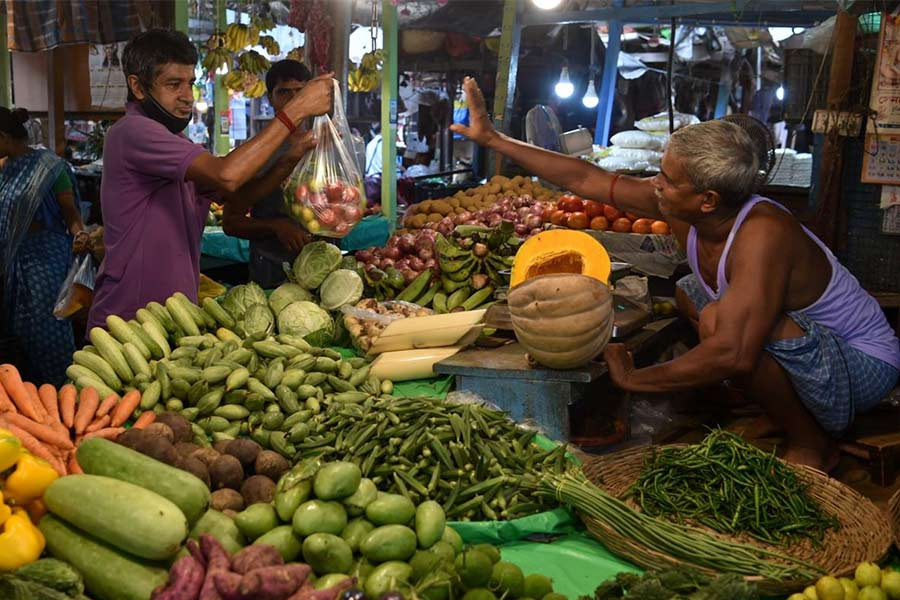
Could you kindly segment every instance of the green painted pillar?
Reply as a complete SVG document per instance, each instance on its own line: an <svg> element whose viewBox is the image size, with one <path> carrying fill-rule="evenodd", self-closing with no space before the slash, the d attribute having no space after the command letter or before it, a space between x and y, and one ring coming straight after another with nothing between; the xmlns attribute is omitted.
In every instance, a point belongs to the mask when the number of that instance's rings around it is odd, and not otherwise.
<svg viewBox="0 0 900 600"><path fill-rule="evenodd" d="M223 82L224 75L216 75L214 85L214 99L213 108L215 112L214 129L214 155L222 156L230 152L229 129L230 100L228 91ZM216 30L223 33L227 25L226 20L226 5L225 0L215 0L216 22Z"/></svg>
<svg viewBox="0 0 900 600"><path fill-rule="evenodd" d="M8 48L7 27L7 18L6 5L0 12L0 106L10 107L12 102L11 89L11 59L10 52Z"/></svg>
<svg viewBox="0 0 900 600"><path fill-rule="evenodd" d="M396 143L398 114L398 32L397 9L389 0L382 0L382 19L384 55L382 78L381 118L383 170L382 168L382 194L381 202L383 214L388 218L392 232L396 228L397 213Z"/></svg>
<svg viewBox="0 0 900 600"><path fill-rule="evenodd" d="M176 30L188 34L188 23L189 25L188 17L189 13L188 6L188 0L173 0L174 4L174 25Z"/></svg>
<svg viewBox="0 0 900 600"><path fill-rule="evenodd" d="M500 45L497 70L493 110L495 127L502 132L509 134L509 125L515 94L518 60L520 48L521 30L520 19L523 6L522 0L505 0L504 4ZM493 164L488 167L488 173L500 174L502 166L502 156L494 154L490 156L489 161Z"/></svg>

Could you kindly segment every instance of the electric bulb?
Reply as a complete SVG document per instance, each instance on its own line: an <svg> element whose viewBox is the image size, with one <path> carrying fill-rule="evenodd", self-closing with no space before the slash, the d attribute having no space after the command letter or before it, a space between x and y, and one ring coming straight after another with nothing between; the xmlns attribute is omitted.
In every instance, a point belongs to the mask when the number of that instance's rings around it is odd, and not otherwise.
<svg viewBox="0 0 900 600"><path fill-rule="evenodd" d="M549 10L553 9L559 6L562 0L533 0L534 5L540 9Z"/></svg>
<svg viewBox="0 0 900 600"><path fill-rule="evenodd" d="M585 107L591 109L596 107L599 103L599 99L596 92L594 81L593 79L590 79L587 89L582 99L582 102Z"/></svg>
<svg viewBox="0 0 900 600"><path fill-rule="evenodd" d="M564 99L570 97L574 92L574 86L570 81L567 67L563 67L558 81L555 86L555 92L557 96Z"/></svg>
<svg viewBox="0 0 900 600"><path fill-rule="evenodd" d="M783 86L779 86L776 90L775 94L776 98L780 101L783 101L785 93L784 87Z"/></svg>
<svg viewBox="0 0 900 600"><path fill-rule="evenodd" d="M201 114L205 114L208 110L208 103L205 99L201 99L195 105L197 109Z"/></svg>

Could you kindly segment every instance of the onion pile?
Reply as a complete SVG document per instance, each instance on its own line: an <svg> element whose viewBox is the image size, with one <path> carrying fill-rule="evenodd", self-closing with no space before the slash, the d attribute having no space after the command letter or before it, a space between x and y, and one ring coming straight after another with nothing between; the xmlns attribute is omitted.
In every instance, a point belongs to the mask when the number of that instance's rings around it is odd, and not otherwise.
<svg viewBox="0 0 900 600"><path fill-rule="evenodd" d="M426 223L421 231L436 231L445 236L449 236L457 225L471 225L493 227L500 225L504 221L511 221L514 225L515 234L522 238L527 238L540 232L543 224L542 215L545 209L553 204L537 201L529 194L524 194L516 197L504 197L488 208L481 209L475 212L465 211L455 215L443 217L440 221Z"/></svg>
<svg viewBox="0 0 900 600"><path fill-rule="evenodd" d="M422 229L409 232L394 234L382 248L373 247L355 252L356 259L364 264L367 271L374 269L385 270L392 267L398 270L403 276L405 281L409 283L425 270L430 268L436 271L437 263L434 246L437 233L436 229Z"/></svg>

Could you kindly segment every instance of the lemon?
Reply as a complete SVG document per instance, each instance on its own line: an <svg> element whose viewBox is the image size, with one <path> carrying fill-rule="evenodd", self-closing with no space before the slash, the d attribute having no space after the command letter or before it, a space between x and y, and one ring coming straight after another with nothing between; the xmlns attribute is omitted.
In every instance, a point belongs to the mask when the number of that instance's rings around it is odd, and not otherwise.
<svg viewBox="0 0 900 600"><path fill-rule="evenodd" d="M859 588L863 588L867 586L879 586L881 581L881 571L877 564L870 562L863 562L858 565L855 571L855 582Z"/></svg>
<svg viewBox="0 0 900 600"><path fill-rule="evenodd" d="M808 600L819 600L817 592L815 586L811 585L804 589L803 593L804 597Z"/></svg>
<svg viewBox="0 0 900 600"><path fill-rule="evenodd" d="M817 581L815 585L816 593L818 600L844 600L844 589L840 582L835 577L829 576L824 576Z"/></svg>
<svg viewBox="0 0 900 600"><path fill-rule="evenodd" d="M887 597L885 593L881 588L874 585L869 585L862 588L857 596L857 600L887 600Z"/></svg>
<svg viewBox="0 0 900 600"><path fill-rule="evenodd" d="M790 595L787 600L808 600L808 597L802 593L795 593Z"/></svg>
<svg viewBox="0 0 900 600"><path fill-rule="evenodd" d="M857 600L858 592L858 588L855 582L848 578L844 577L839 579L839 583L840 582L844 589L844 600Z"/></svg>
<svg viewBox="0 0 900 600"><path fill-rule="evenodd" d="M890 600L900 600L900 573L892 570L887 570L882 574L881 588Z"/></svg>

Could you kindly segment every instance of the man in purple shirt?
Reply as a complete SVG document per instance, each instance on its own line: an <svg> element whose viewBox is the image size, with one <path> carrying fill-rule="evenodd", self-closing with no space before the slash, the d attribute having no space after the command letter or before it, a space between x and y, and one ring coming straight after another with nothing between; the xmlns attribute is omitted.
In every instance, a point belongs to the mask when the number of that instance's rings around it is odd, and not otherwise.
<svg viewBox="0 0 900 600"><path fill-rule="evenodd" d="M88 327L105 326L107 316L114 314L126 319L132 318L138 309L153 301L162 302L177 291L196 301L199 283L199 261L202 230L212 199L234 192L251 180L285 141L301 149L312 147L313 139L296 128L302 120L332 110L333 82L329 75L310 81L260 134L224 157L213 156L181 134L192 117L194 70L198 57L196 49L183 33L156 29L137 35L126 47L121 59L129 90L125 116L108 131L104 147L104 171L101 194L106 255L97 277Z"/></svg>

